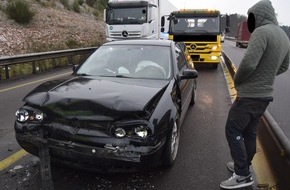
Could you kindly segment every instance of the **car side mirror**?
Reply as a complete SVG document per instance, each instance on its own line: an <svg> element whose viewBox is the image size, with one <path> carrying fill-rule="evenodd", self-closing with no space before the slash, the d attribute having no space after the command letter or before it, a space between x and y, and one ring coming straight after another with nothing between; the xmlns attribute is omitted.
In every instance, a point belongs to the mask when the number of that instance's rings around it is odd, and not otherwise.
<svg viewBox="0 0 290 190"><path fill-rule="evenodd" d="M195 70L189 69L185 69L180 77L181 80L186 79L194 79L198 77L198 72Z"/></svg>

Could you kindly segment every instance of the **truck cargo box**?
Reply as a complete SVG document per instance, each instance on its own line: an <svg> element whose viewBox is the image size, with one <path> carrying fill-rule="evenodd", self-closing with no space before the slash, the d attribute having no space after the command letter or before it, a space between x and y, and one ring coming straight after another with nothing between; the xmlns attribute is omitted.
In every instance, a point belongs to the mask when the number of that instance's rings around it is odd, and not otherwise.
<svg viewBox="0 0 290 190"><path fill-rule="evenodd" d="M248 21L243 21L239 23L238 26L237 34L236 47L245 47L245 49L248 45L248 44L251 34L248 29L247 22Z"/></svg>

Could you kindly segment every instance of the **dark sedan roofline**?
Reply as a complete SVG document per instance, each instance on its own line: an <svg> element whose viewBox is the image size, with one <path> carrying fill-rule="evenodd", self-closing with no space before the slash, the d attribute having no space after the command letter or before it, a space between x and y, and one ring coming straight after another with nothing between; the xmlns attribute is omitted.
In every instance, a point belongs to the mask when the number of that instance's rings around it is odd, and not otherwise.
<svg viewBox="0 0 290 190"><path fill-rule="evenodd" d="M104 44L102 45L154 45L167 46L171 46L171 43L175 43L173 41L169 40L163 40L159 39L161 40L123 40L107 42Z"/></svg>

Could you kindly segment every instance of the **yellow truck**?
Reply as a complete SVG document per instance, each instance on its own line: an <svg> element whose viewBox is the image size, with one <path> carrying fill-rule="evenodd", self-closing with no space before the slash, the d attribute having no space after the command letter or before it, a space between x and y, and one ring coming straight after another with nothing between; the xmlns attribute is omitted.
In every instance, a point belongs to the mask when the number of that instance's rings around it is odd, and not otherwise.
<svg viewBox="0 0 290 190"><path fill-rule="evenodd" d="M186 45L192 59L195 64L210 64L212 68L217 68L220 62L221 50L221 16L220 11L216 10L200 9L182 9L184 10L175 11L171 12L167 19L169 21L168 38L169 40L178 41L183 41ZM161 22L161 28L165 22L165 17L162 17ZM227 30L229 26L229 17L227 17ZM160 30L164 33L164 28Z"/></svg>

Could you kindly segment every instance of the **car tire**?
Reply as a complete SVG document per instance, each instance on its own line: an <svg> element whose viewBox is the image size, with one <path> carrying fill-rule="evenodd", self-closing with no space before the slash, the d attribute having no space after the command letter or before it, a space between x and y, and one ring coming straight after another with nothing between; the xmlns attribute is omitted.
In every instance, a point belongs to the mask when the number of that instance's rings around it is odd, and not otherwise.
<svg viewBox="0 0 290 190"><path fill-rule="evenodd" d="M172 128L169 133L167 141L165 146L165 150L163 156L163 166L168 167L173 166L176 158L177 156L178 149L179 145L180 133L180 129L177 124L177 121L175 121Z"/></svg>
<svg viewBox="0 0 290 190"><path fill-rule="evenodd" d="M195 104L196 98L196 85L194 85L192 90L192 94L190 104L190 106L193 106Z"/></svg>

